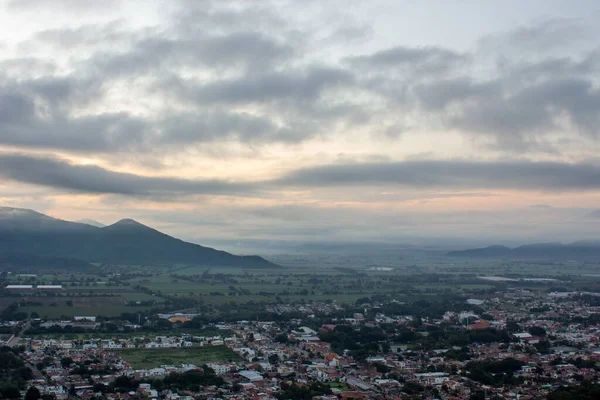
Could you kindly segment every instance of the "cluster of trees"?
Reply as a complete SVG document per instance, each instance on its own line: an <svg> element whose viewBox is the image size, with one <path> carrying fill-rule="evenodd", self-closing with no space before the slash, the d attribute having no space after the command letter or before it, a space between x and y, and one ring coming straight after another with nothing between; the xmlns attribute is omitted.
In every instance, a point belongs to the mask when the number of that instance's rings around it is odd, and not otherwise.
<svg viewBox="0 0 600 400"><path fill-rule="evenodd" d="M289 383L283 382L281 385L281 390L276 397L279 399L288 399L307 400L311 400L313 397L327 395L333 394L331 388L327 385L323 383L319 382L315 382L309 385L300 386L295 383Z"/></svg>
<svg viewBox="0 0 600 400"><path fill-rule="evenodd" d="M9 321L22 321L27 319L29 315L27 312L18 311L19 306L17 302L14 302L4 309L4 310L0 315L0 320Z"/></svg>
<svg viewBox="0 0 600 400"><path fill-rule="evenodd" d="M571 400L575 399L580 400L591 400L600 399L600 384L594 384L589 382L585 382L577 386L561 387L548 394L547 400Z"/></svg>
<svg viewBox="0 0 600 400"><path fill-rule="evenodd" d="M419 344L422 349L429 350L446 347L463 346L474 343L510 343L511 337L506 331L493 329L475 330L470 331L468 330L451 326L442 327L434 326L425 326L418 329L421 331L427 331L427 336L421 335L406 327L400 328L395 334L392 339L393 342L402 343Z"/></svg>
<svg viewBox="0 0 600 400"><path fill-rule="evenodd" d="M519 371L525 363L519 360L512 358L507 358L498 361L488 360L480 362L470 362L466 364L465 368L468 372L468 377L483 384L490 385L503 385L501 384L514 385L519 383L519 379L514 376L514 372Z"/></svg>
<svg viewBox="0 0 600 400"><path fill-rule="evenodd" d="M20 390L25 388L26 381L32 379L33 375L32 370L24 364L18 354L22 349L14 349L7 346L0 347L0 393L3 398L15 398L14 394L17 393L16 397L20 397L19 389Z"/></svg>
<svg viewBox="0 0 600 400"><path fill-rule="evenodd" d="M394 298L393 294L376 294L369 297L359 298L355 304L358 307L364 304L375 304L382 303L381 305L372 309L372 312L381 312L387 315L412 315L418 318L441 318L447 310L457 312L468 310L479 314L483 313L483 309L476 305L466 304L464 298L455 294L445 293L440 295L434 300L425 300L423 299L415 301L409 304L390 301Z"/></svg>
<svg viewBox="0 0 600 400"><path fill-rule="evenodd" d="M225 385L225 381L220 377L218 377L212 369L204 365L202 371L196 370L192 370L181 373L174 372L169 374L163 379L154 379L151 383L154 388L159 391L168 389L175 390L186 390L199 391L204 386L221 386ZM100 383L93 386L94 393L124 393L138 388L140 382L127 376L121 376L116 379L108 386Z"/></svg>
<svg viewBox="0 0 600 400"><path fill-rule="evenodd" d="M225 385L224 379L215 374L214 370L205 365L203 366L201 371L197 370L192 370L181 373L172 373L168 375L162 380L162 384L153 381L153 386L158 390L169 388L173 390L188 390L199 391L201 386L217 386L219 387Z"/></svg>
<svg viewBox="0 0 600 400"><path fill-rule="evenodd" d="M333 331L323 332L319 332L319 338L323 341L330 343L332 350L339 354L343 354L344 349L350 350L353 357L359 360L364 360L369 356L377 354L381 348L379 343L386 340L386 334L380 327L372 327L362 326L359 328L347 325L337 325Z"/></svg>
<svg viewBox="0 0 600 400"><path fill-rule="evenodd" d="M31 386L27 391L24 397L24 400L54 400L55 396L48 394L46 394L42 395L39 390L39 389L34 386ZM20 397L20 393L19 396L17 397Z"/></svg>

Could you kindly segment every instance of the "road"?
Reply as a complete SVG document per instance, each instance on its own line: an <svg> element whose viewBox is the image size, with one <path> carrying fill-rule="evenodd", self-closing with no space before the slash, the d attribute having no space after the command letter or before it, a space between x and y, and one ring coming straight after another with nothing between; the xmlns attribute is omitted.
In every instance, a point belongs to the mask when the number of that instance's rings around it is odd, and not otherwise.
<svg viewBox="0 0 600 400"><path fill-rule="evenodd" d="M10 347L15 347L19 345L20 339L25 331L27 331L31 326L31 320L32 319L28 318L23 325L22 329L16 334L8 341L7 341L6 345Z"/></svg>

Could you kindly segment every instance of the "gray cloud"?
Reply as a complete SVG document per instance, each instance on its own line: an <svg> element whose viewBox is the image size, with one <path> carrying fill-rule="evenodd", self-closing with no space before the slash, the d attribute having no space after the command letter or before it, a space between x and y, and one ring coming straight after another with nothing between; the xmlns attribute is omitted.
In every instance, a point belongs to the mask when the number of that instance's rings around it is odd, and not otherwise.
<svg viewBox="0 0 600 400"><path fill-rule="evenodd" d="M521 26L507 33L501 34L488 35L480 40L480 45L484 50L491 49L498 51L514 51L515 49L535 52L535 53L555 50L562 47L571 47L575 43L588 39L594 39L593 33L584 25L579 21L574 19L560 18L553 18L555 19L544 20L534 24Z"/></svg>
<svg viewBox="0 0 600 400"><path fill-rule="evenodd" d="M270 117L240 112L229 112L222 109L174 113L145 118L125 113L104 113L97 115L69 116L65 110L84 95L89 100L90 93L97 93L99 89L93 88L80 89L78 83L63 79L40 79L22 83L16 88L0 88L0 144L23 147L61 149L77 152L92 152L101 153L119 151L137 152L150 150L158 145L179 148L184 145L231 140L247 143L282 142L296 142L304 140L311 135L305 126L292 127L274 122Z"/></svg>
<svg viewBox="0 0 600 400"><path fill-rule="evenodd" d="M203 34L204 36L190 38L171 37L164 33L155 32L132 42L126 51L116 52L107 51L96 55L92 61L92 65L88 65L97 75L106 76L110 78L129 76L134 76L138 77L143 74L171 71L177 74L179 68L186 66L196 69L201 67L233 70L241 68L253 70L269 68L275 63L285 60L293 55L293 49L283 43L258 32L247 31L218 35Z"/></svg>
<svg viewBox="0 0 600 400"><path fill-rule="evenodd" d="M228 140L236 140L244 143L283 142L294 142L304 140L306 134L303 130L283 125L278 125L267 117L241 113L212 112L201 115L194 113L182 114L162 120L162 134L160 141L165 145L197 143Z"/></svg>
<svg viewBox="0 0 600 400"><path fill-rule="evenodd" d="M368 55L349 57L349 62L358 66L369 68L409 68L413 70L418 70L419 74L428 73L443 73L459 65L467 60L467 56L445 48L437 47L423 47L419 48L402 46L398 46L387 49L378 51L372 54Z"/></svg>
<svg viewBox="0 0 600 400"><path fill-rule="evenodd" d="M549 56L535 48L551 48L554 40L576 41L583 33L577 29L574 37L564 34L575 26L572 20L550 20L484 39L475 51L461 52L439 46L419 47L393 46L357 56L340 55L337 59L324 60L311 51L313 37L298 26L291 26L267 6L228 8L211 2L178 2L174 12L166 12L164 24L133 29L120 22L41 31L28 42L41 48L50 45L73 50L67 69L46 59L3 60L2 65L15 65L5 74L0 92L0 144L28 148L48 148L72 151L147 153L150 148L176 153L185 145L238 142L244 144L292 143L366 126L373 140L390 140L419 129L457 132L508 153L529 151L559 152L559 147L548 138L555 133L569 134L572 140L597 140L600 123L600 94L595 77L600 69L599 52L563 52ZM140 97L140 104L152 104L145 114L110 106L109 101L119 103L114 87L129 89L123 96ZM480 50L493 47L495 41L524 43L518 54L490 59ZM22 67L31 64L32 71Z"/></svg>
<svg viewBox="0 0 600 400"><path fill-rule="evenodd" d="M555 79L525 87L515 92L511 93L505 88L490 89L490 93L502 93L498 95L486 96L479 96L477 102L467 102L462 104L464 108L460 112L448 117L451 126L474 132L480 132L498 135L524 135L556 131L562 127L570 128L588 135L596 136L600 131L600 92L589 79ZM565 118L568 125L562 125ZM469 100L463 97L462 101Z"/></svg>
<svg viewBox="0 0 600 400"><path fill-rule="evenodd" d="M550 162L506 161L499 162L451 160L447 161L428 160L388 163L341 164L299 169L280 179L277 184L289 186L328 187L390 186L397 185L418 188L490 189L513 189L529 191L551 191L596 190L600 189L600 167L590 164L571 164Z"/></svg>
<svg viewBox="0 0 600 400"><path fill-rule="evenodd" d="M465 190L478 189L512 189L526 191L587 191L600 189L600 167L592 164L572 164L552 162L506 161L493 162L485 161L449 160L445 161L431 160L379 163L360 163L338 164L298 169L273 180L239 183L217 180L190 180L167 177L155 177L115 172L95 166L76 165L60 159L39 157L22 154L1 154L0 159L0 176L13 181L81 192L145 196L154 194L168 197L184 194L215 194L250 195L283 189L307 187L324 189L346 187L377 187L383 190L392 189L396 186L417 189ZM423 198L455 197L461 194L442 193L438 194L424 194ZM346 194L337 191L337 198L352 198L352 193ZM467 196L484 196L486 193L471 193ZM380 200L387 199L381 194Z"/></svg>
<svg viewBox="0 0 600 400"><path fill-rule="evenodd" d="M37 157L20 154L0 154L0 177L7 180L77 192L99 194L114 194L134 196L160 196L175 197L187 194L207 194L248 195L254 191L249 185L218 180L190 180L175 178L147 177L133 174L110 171L96 166L77 165L58 159Z"/></svg>
<svg viewBox="0 0 600 400"><path fill-rule="evenodd" d="M7 3L10 10L39 10L40 8L49 7L54 10L58 9L63 10L83 12L94 12L112 7L121 3L121 0L107 0L100 2L93 0L55 0L50 3L44 0L11 0Z"/></svg>
<svg viewBox="0 0 600 400"><path fill-rule="evenodd" d="M196 85L188 81L180 81L174 86L172 81L166 84L170 87L165 89L174 91L184 98L203 104L223 103L228 104L237 104L269 102L283 100L291 100L300 104L305 101L316 99L327 88L350 85L353 81L353 75L349 72L341 69L321 67L317 66L298 71L274 72L235 79L225 80L219 80L201 85Z"/></svg>

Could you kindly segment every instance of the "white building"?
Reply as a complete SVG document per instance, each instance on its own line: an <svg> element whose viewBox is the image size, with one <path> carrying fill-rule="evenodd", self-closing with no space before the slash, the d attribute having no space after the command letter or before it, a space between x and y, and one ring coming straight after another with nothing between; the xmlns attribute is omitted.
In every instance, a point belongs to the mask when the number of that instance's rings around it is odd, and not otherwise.
<svg viewBox="0 0 600 400"><path fill-rule="evenodd" d="M231 369L229 365L227 364L208 363L207 366L214 370L216 375L221 375L229 373Z"/></svg>

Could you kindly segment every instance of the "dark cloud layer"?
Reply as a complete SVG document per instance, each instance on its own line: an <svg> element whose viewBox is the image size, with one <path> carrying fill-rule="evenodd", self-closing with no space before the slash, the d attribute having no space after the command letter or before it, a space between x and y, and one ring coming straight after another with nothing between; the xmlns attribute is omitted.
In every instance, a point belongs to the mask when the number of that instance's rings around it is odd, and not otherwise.
<svg viewBox="0 0 600 400"><path fill-rule="evenodd" d="M211 195L220 194L237 195L242 194L247 195L255 191L251 186L216 180L189 180L174 178L148 177L129 173L123 173L111 171L96 166L76 165L59 159L35 157L19 154L2 154L0 158L0 177L7 180L30 184L50 187L68 191L96 194L115 194L133 196L162 196L167 195L174 197L184 194L207 194Z"/></svg>
<svg viewBox="0 0 600 400"><path fill-rule="evenodd" d="M583 191L600 189L600 167L590 164L573 164L546 162L512 161L490 162L457 160L439 161L432 160L379 163L338 164L299 169L273 180L242 183L237 183L220 180L192 180L164 177L153 177L112 171L95 166L77 165L60 159L36 157L20 154L1 154L0 159L0 177L12 181L86 193L116 194L138 196L158 195L175 197L184 194L226 194L240 196L247 196L284 189L303 187L314 188L379 186L391 188L395 186L420 189L464 190L483 189L501 189L527 191Z"/></svg>
<svg viewBox="0 0 600 400"><path fill-rule="evenodd" d="M556 191L585 190L600 190L600 167L589 164L573 164L546 162L512 161L492 162L452 160L446 161L427 160L390 163L348 164L307 168L296 171L282 178L278 183L284 185L315 187L358 186L380 185L385 186L398 185L419 188L491 189L502 189Z"/></svg>

